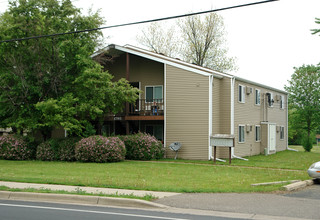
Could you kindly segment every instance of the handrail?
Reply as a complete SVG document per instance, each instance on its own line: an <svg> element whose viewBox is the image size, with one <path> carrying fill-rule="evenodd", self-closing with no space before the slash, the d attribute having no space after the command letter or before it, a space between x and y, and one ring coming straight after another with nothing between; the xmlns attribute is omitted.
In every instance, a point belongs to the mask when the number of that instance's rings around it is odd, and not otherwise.
<svg viewBox="0 0 320 220"><path fill-rule="evenodd" d="M129 107L129 114L132 115L163 115L164 105L163 99L138 99L134 104L130 104Z"/></svg>

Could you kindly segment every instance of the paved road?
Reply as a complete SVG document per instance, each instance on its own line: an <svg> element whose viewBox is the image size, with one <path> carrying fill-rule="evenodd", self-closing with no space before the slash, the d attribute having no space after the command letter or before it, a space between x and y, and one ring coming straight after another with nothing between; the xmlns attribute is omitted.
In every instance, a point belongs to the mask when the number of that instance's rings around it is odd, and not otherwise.
<svg viewBox="0 0 320 220"><path fill-rule="evenodd" d="M28 202L0 200L0 220L52 220L60 219L77 220L126 220L148 219L179 220L189 219L202 220L233 220L237 218L231 218L199 215L181 214L172 213L166 212L126 209L92 206L70 205L51 203Z"/></svg>
<svg viewBox="0 0 320 220"><path fill-rule="evenodd" d="M295 192L282 194L252 193L206 193L182 194L157 200L156 202L162 204L174 207L192 209L198 209L216 211L239 213L248 213L261 215L278 216L297 218L320 219L319 209L320 211L320 185L316 184L305 188L305 189Z"/></svg>
<svg viewBox="0 0 320 220"><path fill-rule="evenodd" d="M320 184L319 182L316 184L305 188L305 189L297 191L298 192L294 192L290 193L284 195L286 196L296 198L312 199L316 200L320 200ZM319 217L320 219L320 215L319 213ZM320 201L317 202L320 203Z"/></svg>

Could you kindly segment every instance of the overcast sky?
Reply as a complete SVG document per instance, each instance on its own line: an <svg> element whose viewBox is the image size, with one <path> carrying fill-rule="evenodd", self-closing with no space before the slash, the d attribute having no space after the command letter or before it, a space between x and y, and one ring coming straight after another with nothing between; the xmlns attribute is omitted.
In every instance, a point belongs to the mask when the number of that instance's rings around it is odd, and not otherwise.
<svg viewBox="0 0 320 220"><path fill-rule="evenodd" d="M320 29L320 25L315 24L315 17L320 18L320 0L281 0L274 2L268 3L218 12L224 19L227 36L227 45L229 49L229 55L237 58L238 71L231 73L237 76L280 89L284 88L294 71L292 67L298 67L304 64L316 64L320 63L319 51L320 51L320 36L316 35L312 35L310 29L316 28ZM114 1L106 0L73 0L74 4L85 12L91 7L95 10L101 8L101 15L106 19L106 25L111 25L157 18L182 14L231 6L260 1L258 0L168 0L155 1L149 0L118 0ZM111 37L106 40L106 44L112 43L122 45L128 44L139 46L136 40L136 36L142 29L144 25L136 25L136 26L108 29L103 31L104 35ZM7 6L6 0L0 0L0 12L3 12Z"/></svg>

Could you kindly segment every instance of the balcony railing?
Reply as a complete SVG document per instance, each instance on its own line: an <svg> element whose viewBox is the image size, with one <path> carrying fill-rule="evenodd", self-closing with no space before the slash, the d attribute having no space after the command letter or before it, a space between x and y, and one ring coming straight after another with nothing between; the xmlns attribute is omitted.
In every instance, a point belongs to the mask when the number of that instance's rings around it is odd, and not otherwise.
<svg viewBox="0 0 320 220"><path fill-rule="evenodd" d="M164 104L163 99L138 99L135 104L129 104L129 112L128 110L129 115L154 115L152 116L163 115L164 113Z"/></svg>

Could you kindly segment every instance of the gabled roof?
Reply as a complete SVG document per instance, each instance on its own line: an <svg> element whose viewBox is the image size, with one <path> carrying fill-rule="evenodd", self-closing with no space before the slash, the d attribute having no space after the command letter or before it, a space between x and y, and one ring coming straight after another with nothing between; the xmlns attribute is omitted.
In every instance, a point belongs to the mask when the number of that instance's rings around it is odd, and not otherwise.
<svg viewBox="0 0 320 220"><path fill-rule="evenodd" d="M236 80L244 82L261 87L282 93L287 94L287 92L265 85L258 83L242 78L229 74L224 73L217 71L204 67L199 66L195 64L191 64L180 60L175 58L173 58L163 55L130 45L121 46L113 44L111 44L106 47L98 51L91 55L92 58L102 53L113 49L124 52L136 55L148 59L173 66L189 71L206 76L212 75L216 78L220 79L225 77L230 78L235 78Z"/></svg>
<svg viewBox="0 0 320 220"><path fill-rule="evenodd" d="M200 74L205 76L209 76L212 75L217 78L229 77L233 77L230 75L226 74L203 67L185 62L178 59L173 58L160 54L156 53L130 45L121 46L112 44L94 53L91 57L95 57L96 56L104 51L108 51L111 49L115 49L120 51L125 52L139 56L152 60L162 63L167 64L186 70Z"/></svg>

